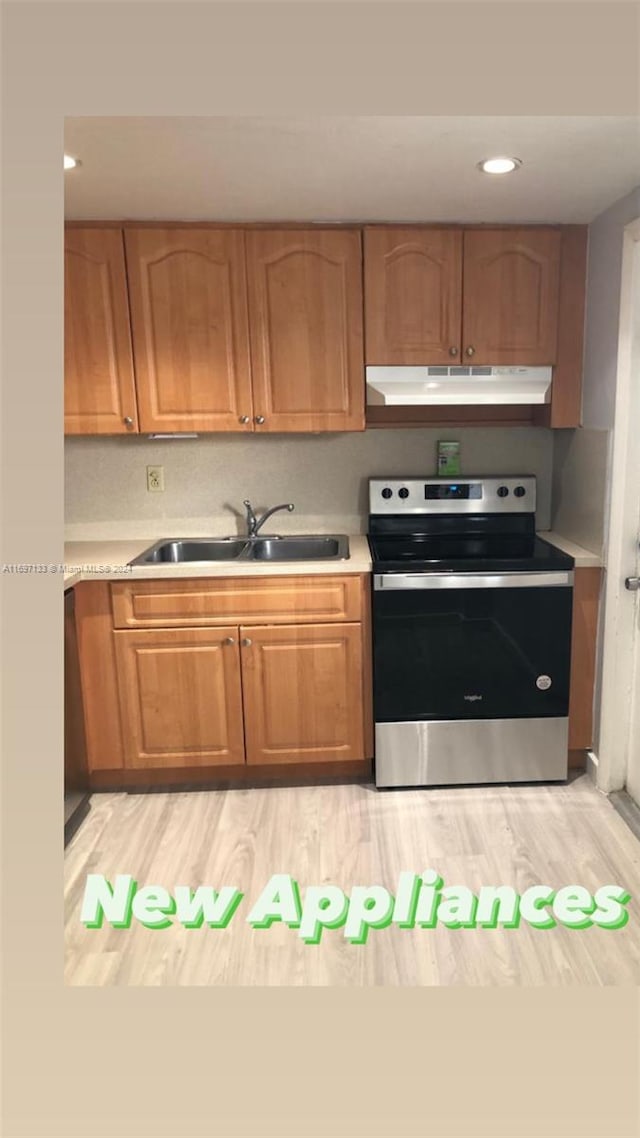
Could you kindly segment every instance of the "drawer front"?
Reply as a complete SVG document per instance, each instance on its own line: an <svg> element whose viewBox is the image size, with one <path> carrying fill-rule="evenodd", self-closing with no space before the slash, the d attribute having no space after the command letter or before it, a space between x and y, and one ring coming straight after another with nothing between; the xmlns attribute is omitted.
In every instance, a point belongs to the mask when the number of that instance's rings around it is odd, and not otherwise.
<svg viewBox="0 0 640 1138"><path fill-rule="evenodd" d="M116 582L111 585L112 608L115 628L185 627L211 624L268 623L358 622L362 618L362 581L359 575L348 576L290 577L263 579L214 578L181 580L144 580L134 583Z"/></svg>

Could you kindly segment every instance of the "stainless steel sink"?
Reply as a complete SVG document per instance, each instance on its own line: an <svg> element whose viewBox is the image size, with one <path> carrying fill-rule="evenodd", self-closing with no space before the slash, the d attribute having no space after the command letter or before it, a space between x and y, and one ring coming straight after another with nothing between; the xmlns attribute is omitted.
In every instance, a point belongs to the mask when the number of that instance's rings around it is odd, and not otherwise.
<svg viewBox="0 0 640 1138"><path fill-rule="evenodd" d="M154 563L202 562L234 560L248 544L243 539L222 538L220 539L185 539L165 540L158 542L132 561L131 565L140 565Z"/></svg>
<svg viewBox="0 0 640 1138"><path fill-rule="evenodd" d="M258 538L253 541L253 559L260 561L287 561L323 559L345 559L349 557L348 546L348 539L342 535L336 536L308 536L273 538Z"/></svg>
<svg viewBox="0 0 640 1138"><path fill-rule="evenodd" d="M188 562L193 563L208 563L222 561L278 561L349 560L349 544L347 535L297 535L282 537L256 537L249 539L230 537L206 539L165 539L156 543L130 562L131 565L141 565Z"/></svg>

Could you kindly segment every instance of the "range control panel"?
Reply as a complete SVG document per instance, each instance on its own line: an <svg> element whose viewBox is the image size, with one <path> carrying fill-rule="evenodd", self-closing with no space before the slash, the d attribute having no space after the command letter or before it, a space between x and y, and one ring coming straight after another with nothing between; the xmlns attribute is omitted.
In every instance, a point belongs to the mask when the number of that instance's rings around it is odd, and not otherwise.
<svg viewBox="0 0 640 1138"><path fill-rule="evenodd" d="M484 513L534 513L536 506L536 479L533 475L512 476L499 476L468 478L373 478L369 480L369 514Z"/></svg>

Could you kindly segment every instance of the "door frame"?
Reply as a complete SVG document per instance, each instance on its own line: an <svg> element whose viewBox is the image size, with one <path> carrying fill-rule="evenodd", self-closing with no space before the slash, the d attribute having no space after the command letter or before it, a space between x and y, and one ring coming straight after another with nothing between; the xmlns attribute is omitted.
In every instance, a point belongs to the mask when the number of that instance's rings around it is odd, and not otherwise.
<svg viewBox="0 0 640 1138"><path fill-rule="evenodd" d="M605 558L604 611L602 628L600 721L596 779L598 787L606 793L623 788L626 784L632 720L632 697L636 654L640 649L636 642L634 618L638 595L625 589L624 578L635 571L630 554L630 530L638 525L638 473L640 469L640 435L636 425L640 418L640 386L634 373L634 356L640 352L638 328L640 324L640 217L624 228L614 423L609 482L609 524Z"/></svg>

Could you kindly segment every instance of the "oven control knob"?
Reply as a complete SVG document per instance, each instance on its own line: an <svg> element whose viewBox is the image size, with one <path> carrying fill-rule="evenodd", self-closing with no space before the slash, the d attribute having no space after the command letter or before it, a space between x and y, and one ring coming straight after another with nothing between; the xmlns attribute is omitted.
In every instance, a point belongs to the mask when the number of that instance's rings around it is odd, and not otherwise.
<svg viewBox="0 0 640 1138"><path fill-rule="evenodd" d="M402 487L399 491L399 497L403 499L406 499L409 495L409 491L406 487Z"/></svg>
<svg viewBox="0 0 640 1138"><path fill-rule="evenodd" d="M526 493L526 488L520 485L515 487L514 491L514 495L519 498L523 497Z"/></svg>
<svg viewBox="0 0 640 1138"><path fill-rule="evenodd" d="M390 488L386 487L381 492L381 494L384 499L388 499L392 497L392 491Z"/></svg>
<svg viewBox="0 0 640 1138"><path fill-rule="evenodd" d="M503 498L509 495L509 491L508 486L502 485L498 487L497 492L498 497Z"/></svg>

